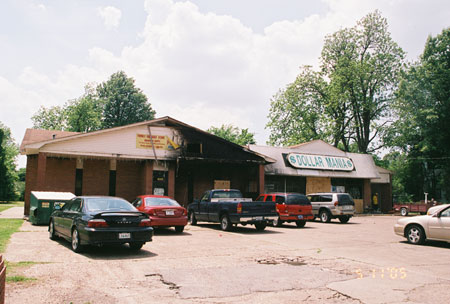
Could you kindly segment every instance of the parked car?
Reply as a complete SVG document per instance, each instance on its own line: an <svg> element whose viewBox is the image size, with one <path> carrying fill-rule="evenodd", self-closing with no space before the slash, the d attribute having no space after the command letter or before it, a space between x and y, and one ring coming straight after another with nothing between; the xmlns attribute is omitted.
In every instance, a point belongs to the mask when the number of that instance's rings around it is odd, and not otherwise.
<svg viewBox="0 0 450 304"><path fill-rule="evenodd" d="M267 224L278 218L276 210L275 203L254 202L249 198L243 198L242 194L239 190L231 189L215 189L206 191L202 196L200 200L194 200L194 202L188 205L188 217L189 221L192 225L196 225L198 221L217 222L221 224L221 229L227 231L232 229L233 225L242 224L242 225L253 224L257 230L261 231L265 229Z"/></svg>
<svg viewBox="0 0 450 304"><path fill-rule="evenodd" d="M394 226L394 232L398 235L405 237L410 244L421 244L425 242L425 240L434 240L450 242L450 204L432 207L434 208L429 210L429 214L407 218L400 218Z"/></svg>
<svg viewBox="0 0 450 304"><path fill-rule="evenodd" d="M67 202L61 209L58 204L51 215L48 229L50 239L54 240L58 237L62 237L71 242L72 249L76 252L81 252L86 245L121 244L128 243L131 249L138 250L147 242L152 241L153 230L150 219L146 214L139 211L127 201L123 199L115 197L89 196L78 196Z"/></svg>
<svg viewBox="0 0 450 304"><path fill-rule="evenodd" d="M176 201L168 196L150 195L143 195L137 197L132 204L140 211L148 214L151 220L151 226L155 228L158 227L174 227L177 233L182 233L187 223L187 210Z"/></svg>
<svg viewBox="0 0 450 304"><path fill-rule="evenodd" d="M328 223L332 219L338 218L341 223L347 223L351 217L355 215L355 205L353 199L350 194L346 193L314 193L306 195L311 202L313 215L320 218L321 222Z"/></svg>
<svg viewBox="0 0 450 304"><path fill-rule="evenodd" d="M298 227L304 227L307 220L313 219L312 208L311 203L307 197L303 194L295 193L271 193L267 194L263 194L259 195L256 201L271 202L275 202L278 215L278 217L273 221L273 225L279 227L285 222L295 222Z"/></svg>

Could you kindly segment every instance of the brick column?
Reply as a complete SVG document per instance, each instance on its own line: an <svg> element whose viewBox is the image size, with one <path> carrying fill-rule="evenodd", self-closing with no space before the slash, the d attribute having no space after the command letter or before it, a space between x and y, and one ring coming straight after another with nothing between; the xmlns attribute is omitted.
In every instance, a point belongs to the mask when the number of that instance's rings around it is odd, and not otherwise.
<svg viewBox="0 0 450 304"><path fill-rule="evenodd" d="M37 174L36 189L38 191L44 191L45 189L45 181L46 167L46 163L47 157L45 153L39 153L38 156Z"/></svg>
<svg viewBox="0 0 450 304"><path fill-rule="evenodd" d="M371 196L372 198L371 190L371 186L370 179L364 179L364 190L363 188L364 198L363 207L370 207L371 205Z"/></svg>
<svg viewBox="0 0 450 304"><path fill-rule="evenodd" d="M175 198L175 163L170 163L169 167L168 176L168 196L172 197L170 198Z"/></svg>
<svg viewBox="0 0 450 304"><path fill-rule="evenodd" d="M153 178L153 162L149 160L147 160L144 166L142 176L143 174L142 181L142 193L140 194L152 194L153 190L152 184Z"/></svg>
<svg viewBox="0 0 450 304"><path fill-rule="evenodd" d="M264 193L265 187L265 175L264 166L263 164L259 164L258 169L258 193L260 194Z"/></svg>

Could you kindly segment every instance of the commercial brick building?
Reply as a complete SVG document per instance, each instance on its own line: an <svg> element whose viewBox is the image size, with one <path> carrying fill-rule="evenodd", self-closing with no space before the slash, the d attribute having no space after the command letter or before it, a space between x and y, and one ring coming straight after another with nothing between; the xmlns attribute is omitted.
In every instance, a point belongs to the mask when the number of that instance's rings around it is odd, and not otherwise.
<svg viewBox="0 0 450 304"><path fill-rule="evenodd" d="M389 171L376 166L371 155L345 152L321 140L316 140L289 147L278 147L250 145L248 149L267 156L277 161L265 166L265 192L297 192L306 194L320 192L346 192L351 194L355 201L356 212L361 213L372 207L372 197L375 192L379 195L381 211L386 212L390 211L392 207L392 192Z"/></svg>
<svg viewBox="0 0 450 304"><path fill-rule="evenodd" d="M24 215L29 215L30 191L54 191L71 192L77 195L109 195L122 197L132 201L138 194L161 194L173 197L184 206L206 190L213 188L239 188L247 197L256 197L264 188L264 165L274 161L270 158L186 124L169 117L164 117L155 120L87 133L81 133L28 129L21 144L21 153L27 156Z"/></svg>

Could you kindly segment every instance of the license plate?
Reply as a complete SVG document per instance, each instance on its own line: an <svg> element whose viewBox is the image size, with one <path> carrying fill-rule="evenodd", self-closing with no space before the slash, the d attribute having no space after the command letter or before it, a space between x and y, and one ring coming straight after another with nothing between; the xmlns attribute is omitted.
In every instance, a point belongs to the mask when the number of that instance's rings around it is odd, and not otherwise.
<svg viewBox="0 0 450 304"><path fill-rule="evenodd" d="M119 233L118 238L121 239L130 239L131 237L131 233Z"/></svg>
<svg viewBox="0 0 450 304"><path fill-rule="evenodd" d="M352 210L353 208L353 206L343 206L343 210Z"/></svg>
<svg viewBox="0 0 450 304"><path fill-rule="evenodd" d="M261 216L257 216L259 217L253 217L253 220L258 221L262 221L263 219L263 217Z"/></svg>
<svg viewBox="0 0 450 304"><path fill-rule="evenodd" d="M165 211L166 215L174 215L174 210L167 210Z"/></svg>
<svg viewBox="0 0 450 304"><path fill-rule="evenodd" d="M303 219L303 215L298 215L298 219Z"/></svg>

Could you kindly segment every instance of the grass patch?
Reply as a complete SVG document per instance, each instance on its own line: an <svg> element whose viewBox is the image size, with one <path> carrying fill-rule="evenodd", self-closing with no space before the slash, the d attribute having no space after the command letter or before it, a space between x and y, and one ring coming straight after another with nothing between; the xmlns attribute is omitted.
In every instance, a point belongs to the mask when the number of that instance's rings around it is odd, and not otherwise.
<svg viewBox="0 0 450 304"><path fill-rule="evenodd" d="M0 202L0 212L1 212L8 209L12 207L22 207L24 206L24 202L22 201L18 201L20 202Z"/></svg>
<svg viewBox="0 0 450 304"><path fill-rule="evenodd" d="M17 276L7 276L6 278L6 282L11 283L27 282L32 281L36 281L37 279L35 278L27 277L19 275L15 275Z"/></svg>
<svg viewBox="0 0 450 304"><path fill-rule="evenodd" d="M13 262L5 261L7 275L6 278L6 282L11 283L27 282L32 281L36 281L37 279L36 278L28 277L22 275L19 273L25 269L23 268L26 268L36 264L45 264L42 262L25 261L17 262Z"/></svg>
<svg viewBox="0 0 450 304"><path fill-rule="evenodd" d="M0 219L0 253L4 252L6 248L8 242L10 238L13 233L18 231L20 227L23 223L23 219Z"/></svg>

